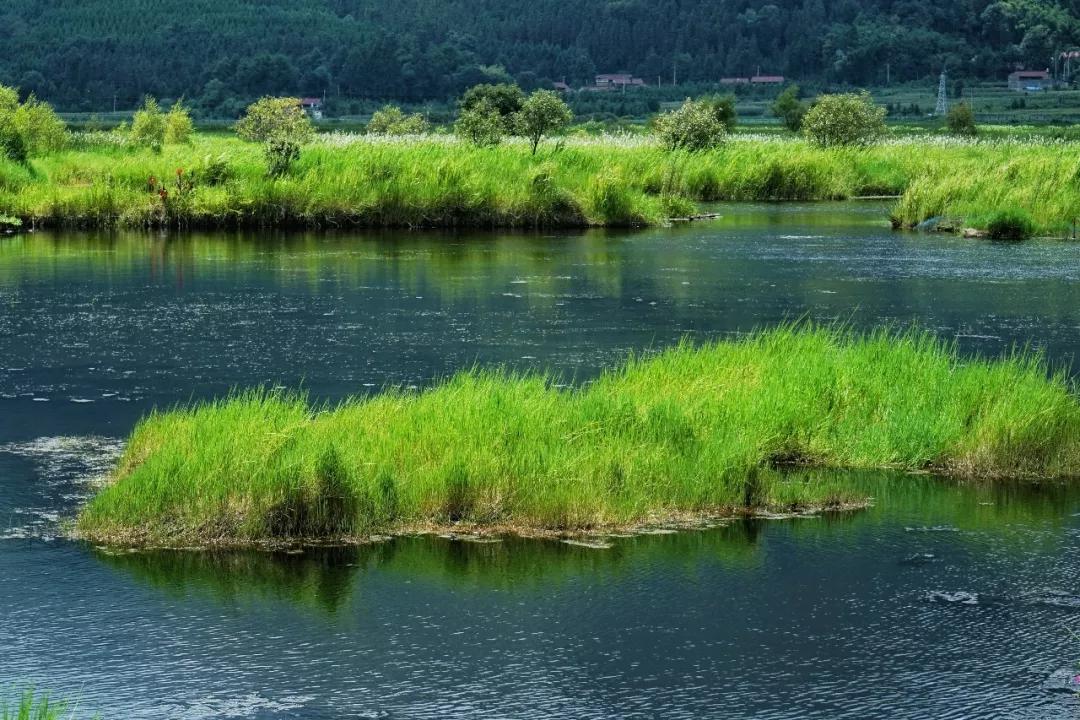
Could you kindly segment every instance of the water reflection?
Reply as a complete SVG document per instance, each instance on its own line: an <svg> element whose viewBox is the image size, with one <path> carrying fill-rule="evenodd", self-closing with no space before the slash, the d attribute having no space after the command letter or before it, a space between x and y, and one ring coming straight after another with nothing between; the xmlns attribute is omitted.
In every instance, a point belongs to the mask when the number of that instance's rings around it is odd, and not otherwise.
<svg viewBox="0 0 1080 720"><path fill-rule="evenodd" d="M364 593L365 576L375 574L451 588L494 589L525 594L573 582L575 578L605 576L616 581L645 567L661 567L693 577L704 563L735 572L748 572L768 562L770 533L777 526L809 545L827 541L837 548L856 548L861 541L881 534L883 526L896 527L901 518L905 534L947 537L948 542L973 550L991 539L994 544L1016 544L1016 551L1054 553L1060 549L1062 534L1045 531L1066 526L1071 518L1069 509L1080 506L1080 489L1074 484L966 484L933 477L882 472L845 473L809 471L801 473L807 482L827 482L850 493L874 499L868 509L786 519L735 519L718 522L708 529L621 534L604 538L607 548L594 548L552 540L530 540L512 537L480 540L430 536L402 537L355 547L315 547L286 552L234 551L176 551L118 552L99 548L92 551L101 562L175 598L194 592L230 605L255 601L283 601L333 614ZM892 559L899 565L919 565L934 559L918 553Z"/></svg>

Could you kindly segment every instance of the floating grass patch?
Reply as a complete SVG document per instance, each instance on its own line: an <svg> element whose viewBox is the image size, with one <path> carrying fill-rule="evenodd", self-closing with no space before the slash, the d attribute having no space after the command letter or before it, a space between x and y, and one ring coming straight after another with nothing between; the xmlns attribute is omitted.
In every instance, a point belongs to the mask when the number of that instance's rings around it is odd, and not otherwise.
<svg viewBox="0 0 1080 720"><path fill-rule="evenodd" d="M205 543L240 544L279 540L324 540L461 524L523 531L573 531L631 525L747 509L834 505L860 500L837 486L789 475L783 467L929 470L964 478L1071 477L1080 471L1080 406L1064 375L1048 373L1040 357L1018 353L999 360L962 359L952 346L919 332L859 335L813 327L782 327L734 341L697 346L688 343L651 357L634 358L581 389L558 389L549 377L485 370L467 371L421 393L396 390L330 407L312 407L298 395L257 391L150 415L137 426L110 483L85 507L77 522L78 535L98 542L166 544Z"/></svg>

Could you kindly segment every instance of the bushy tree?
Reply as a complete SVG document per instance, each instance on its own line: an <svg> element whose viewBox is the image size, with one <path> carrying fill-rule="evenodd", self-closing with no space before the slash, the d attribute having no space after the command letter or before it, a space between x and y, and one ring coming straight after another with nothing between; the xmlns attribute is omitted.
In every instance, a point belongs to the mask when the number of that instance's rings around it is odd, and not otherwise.
<svg viewBox="0 0 1080 720"><path fill-rule="evenodd" d="M709 104L717 118L724 126L729 133L734 130L737 124L736 99L734 95L729 94L722 96L713 96L704 99Z"/></svg>
<svg viewBox="0 0 1080 720"><path fill-rule="evenodd" d="M236 125L236 131L241 138L250 141L263 143L268 165L268 172L273 178L285 174L293 162L299 158L301 146L313 139L314 129L298 98L284 98L264 97L247 108L245 115Z"/></svg>
<svg viewBox="0 0 1080 720"><path fill-rule="evenodd" d="M175 144L185 144L189 142L194 130L194 125L188 109L184 105L182 99L173 104L165 118L165 128L164 139L166 143Z"/></svg>
<svg viewBox="0 0 1080 720"><path fill-rule="evenodd" d="M954 105L950 108L946 118L946 124L948 129L951 134L961 136L975 136L978 132L973 111L967 103L962 102Z"/></svg>
<svg viewBox="0 0 1080 720"><path fill-rule="evenodd" d="M528 97L515 117L515 125L516 133L529 139L534 156L542 137L561 131L570 123L573 117L571 110L558 94L550 90L538 90Z"/></svg>
<svg viewBox="0 0 1080 720"><path fill-rule="evenodd" d="M774 117L780 119L786 128L793 132L799 132L808 109L804 103L799 100L800 87L792 83L780 94L772 105L771 110Z"/></svg>
<svg viewBox="0 0 1080 720"><path fill-rule="evenodd" d="M524 92L516 84L506 83L476 85L466 91L459 101L459 109L462 113L475 109L484 104L490 109L495 111L500 117L504 134L510 134L514 132L515 116L522 108L526 99Z"/></svg>
<svg viewBox="0 0 1080 720"><path fill-rule="evenodd" d="M66 145L68 137L65 124L59 119L51 106L38 100L32 95L24 102L20 104L18 90L0 84L0 156L23 163L32 155L46 153L60 149Z"/></svg>
<svg viewBox="0 0 1080 720"><path fill-rule="evenodd" d="M887 132L885 121L886 109L876 106L868 92L820 96L808 111L802 123L803 132L811 142L821 147L847 146L852 147L867 147L879 141Z"/></svg>
<svg viewBox="0 0 1080 720"><path fill-rule="evenodd" d="M726 136L726 128L709 102L687 99L679 109L660 115L655 121L655 132L662 142L669 150L683 149L693 151L708 150L723 143Z"/></svg>
<svg viewBox="0 0 1080 720"><path fill-rule="evenodd" d="M160 152L165 142L166 128L166 117L155 98L147 96L144 101L143 105L135 114L133 118L130 133L131 140L134 144L150 148L156 152Z"/></svg>
<svg viewBox="0 0 1080 720"><path fill-rule="evenodd" d="M483 100L471 108L461 111L454 127L457 135L480 147L494 146L500 143L505 133L504 119L497 109L486 100Z"/></svg>
<svg viewBox="0 0 1080 720"><path fill-rule="evenodd" d="M407 115L399 107L392 105L387 105L374 113L366 129L368 133L374 134L397 135L417 135L427 133L430 127L426 118L418 113Z"/></svg>

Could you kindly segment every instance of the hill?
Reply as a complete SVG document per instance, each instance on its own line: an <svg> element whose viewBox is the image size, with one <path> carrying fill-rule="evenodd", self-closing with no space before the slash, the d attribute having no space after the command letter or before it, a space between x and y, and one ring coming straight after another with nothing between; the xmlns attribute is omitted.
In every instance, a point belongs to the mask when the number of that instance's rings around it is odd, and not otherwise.
<svg viewBox="0 0 1080 720"><path fill-rule="evenodd" d="M245 100L268 92L411 101L449 98L476 82L513 78L527 87L563 79L572 84L584 83L598 72L630 71L651 83L677 75L681 82L712 82L723 76L745 76L760 71L821 83L876 84L926 78L947 64L958 77L999 78L1018 64L1044 69L1058 52L1080 43L1080 0L720 0L396 0L79 0L24 0L0 4L0 23L7 37L0 45L0 82L21 85L67 110L101 110L112 106L131 107L145 92L165 98L185 96L208 110L227 111Z"/></svg>

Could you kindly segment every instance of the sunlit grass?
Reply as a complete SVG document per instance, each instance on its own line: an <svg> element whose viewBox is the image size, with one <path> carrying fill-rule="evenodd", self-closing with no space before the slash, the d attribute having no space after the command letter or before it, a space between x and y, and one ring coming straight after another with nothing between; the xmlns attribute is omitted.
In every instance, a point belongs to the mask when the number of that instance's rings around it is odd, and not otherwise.
<svg viewBox="0 0 1080 720"><path fill-rule="evenodd" d="M743 509L818 506L860 500L827 483L790 482L777 467L795 463L827 468L931 470L964 478L1060 477L1080 475L1080 406L1063 374L1048 375L1040 357L1018 354L996 361L960 360L954 348L921 333L855 335L814 327L784 327L733 341L700 346L686 344L649 358L635 358L581 389L557 389L550 378L486 370L466 371L420 394L392 389L370 399L353 399L334 407L311 407L301 396L257 391L149 416L134 431L112 483L90 502L78 519L78 533L93 540L174 544L217 541L239 543L288 538L337 538L456 523L534 530L572 531Z"/></svg>
<svg viewBox="0 0 1080 720"><path fill-rule="evenodd" d="M72 720L76 717L75 710L69 703L55 701L46 693L40 693L31 688L20 691L9 689L6 695L0 698L0 720Z"/></svg>
<svg viewBox="0 0 1080 720"><path fill-rule="evenodd" d="M736 136L721 148L705 153L669 153L646 136L601 136L551 141L534 158L524 144L511 142L495 148L476 148L446 136L390 138L336 134L325 136L308 149L287 177L269 179L259 147L225 137L199 135L191 146L170 146L161 154L126 146L103 135L80 141L78 148L33 160L28 168L0 160L0 213L23 219L27 225L236 227L287 226L511 227L647 225L690 214L700 201L821 200L904 194L894 213L897 223L911 226L929 217L945 215L980 228L1000 209L1030 213L1039 233L1062 235L1071 224L1080 202L1075 144L1041 138L972 141L933 136L900 137L868 150L819 149L791 136ZM167 206L146 187L151 176L171 184L179 167L195 179L196 191L184 197L172 192ZM208 172L215 162L222 173Z"/></svg>

